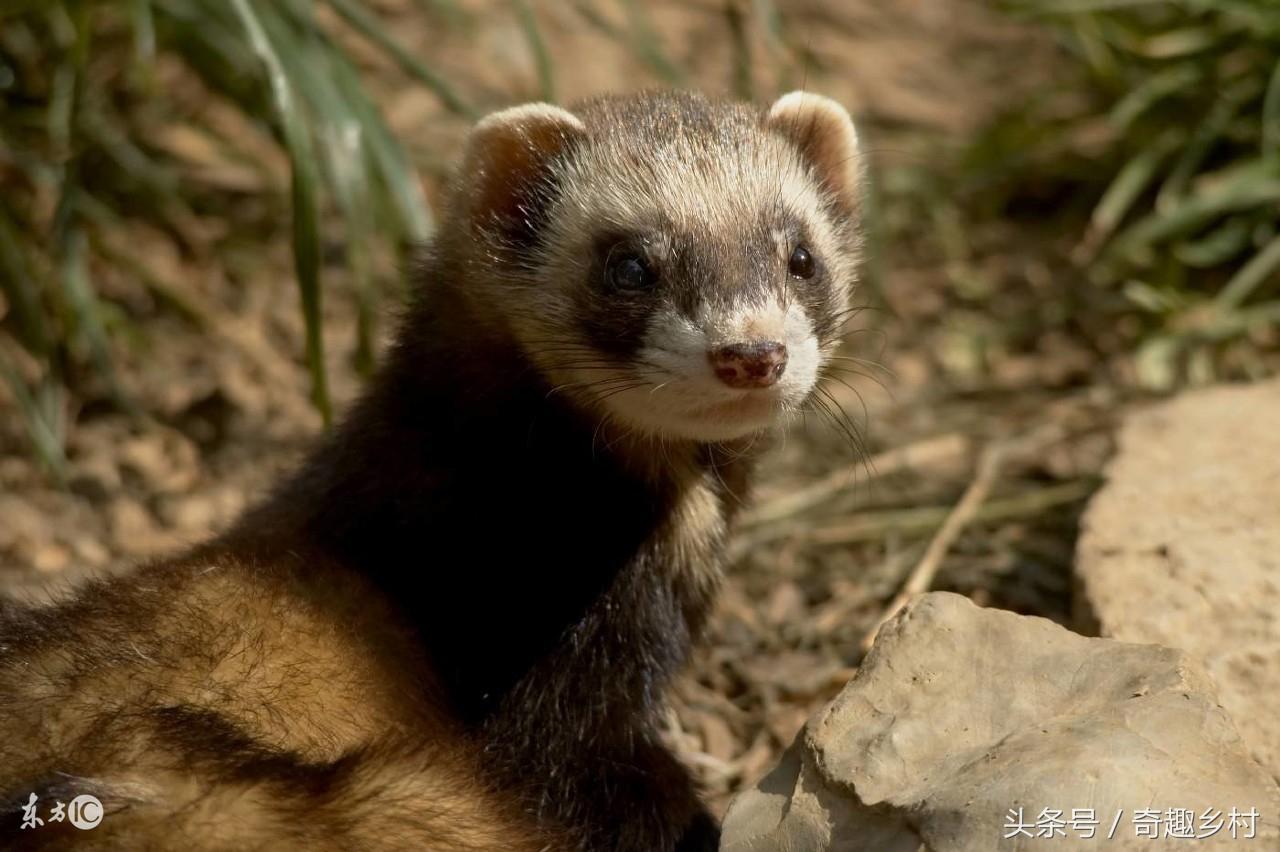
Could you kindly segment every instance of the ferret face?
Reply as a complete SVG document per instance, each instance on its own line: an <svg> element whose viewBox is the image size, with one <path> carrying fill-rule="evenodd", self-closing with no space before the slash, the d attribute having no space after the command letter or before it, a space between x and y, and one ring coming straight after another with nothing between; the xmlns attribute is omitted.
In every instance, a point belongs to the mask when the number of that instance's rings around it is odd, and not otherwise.
<svg viewBox="0 0 1280 852"><path fill-rule="evenodd" d="M536 197L519 205L527 240L513 272L503 281L509 298L502 309L519 340L547 378L549 385L623 428L659 437L712 442L739 438L769 428L805 406L818 383L849 310L857 244L853 205L820 176L822 167L773 115L730 105L714 105L694 96L600 101L581 112L570 147L550 164ZM843 132L849 120L840 109L835 130L823 125L823 132ZM850 140L838 140L840 156L852 156Z"/></svg>

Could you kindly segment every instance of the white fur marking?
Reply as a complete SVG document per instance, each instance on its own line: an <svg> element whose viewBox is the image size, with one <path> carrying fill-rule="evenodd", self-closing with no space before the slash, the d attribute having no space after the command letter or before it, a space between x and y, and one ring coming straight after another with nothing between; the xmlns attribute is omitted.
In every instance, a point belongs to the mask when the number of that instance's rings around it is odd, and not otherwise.
<svg viewBox="0 0 1280 852"><path fill-rule="evenodd" d="M668 309L652 316L645 344L637 358L644 366L662 373L651 377L652 386L610 396L609 403L624 420L646 431L708 441L729 440L766 429L777 422L779 415L802 405L816 383L820 364L819 346L811 324L802 307L792 301L785 309L775 297L763 302L742 300L726 311L705 310L696 322ZM781 341L788 349L788 364L777 384L767 389L745 390L730 388L716 377L707 354L720 346L769 340Z"/></svg>

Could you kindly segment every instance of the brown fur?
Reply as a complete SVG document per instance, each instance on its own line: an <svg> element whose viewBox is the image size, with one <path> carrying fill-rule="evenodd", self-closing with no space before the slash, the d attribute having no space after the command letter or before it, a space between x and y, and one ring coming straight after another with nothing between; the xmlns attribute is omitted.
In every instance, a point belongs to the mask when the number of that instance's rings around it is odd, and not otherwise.
<svg viewBox="0 0 1280 852"><path fill-rule="evenodd" d="M625 371L636 356L626 336L674 310L725 311L735 292L791 294L774 229L750 216L744 188L721 186L749 221L701 219L717 200L685 192L695 207L681 211L679 157L695 158L710 188L739 172L709 169L699 139L729 146L714 155L779 170L750 180L771 199L760 216L788 216L808 233L824 270L800 292L823 354L831 349L852 282L855 213L809 172L838 166L803 160L804 144L768 127L761 112L683 94L584 103L584 122L548 108L533 113L536 133L496 120L480 127L395 345L364 397L298 471L224 535L182 556L88 586L66 602L43 608L8 607L0 621L0 836L12 848L227 849L593 850L710 852L719 834L689 775L657 736L663 690L702 631L719 576L722 547L763 441L759 435L708 442L632 428L592 387L565 381L556 352L573 351L571 374L588 354L599 367ZM588 262L575 274L565 222L622 185L611 169L638 169L665 132L675 147L644 179L673 225L663 237L684 260L666 308L635 298L612 309L627 320L618 335L591 327L609 303L583 301L598 278ZM107 805L103 823L89 832L55 824L20 832L20 808L34 791L42 809L90 791ZM648 209L637 197L608 224L614 231ZM825 123L845 121L825 107L803 132ZM719 252L717 263L698 260L700 246Z"/></svg>
<svg viewBox="0 0 1280 852"><path fill-rule="evenodd" d="M5 653L0 671L0 786L6 793L4 848L66 848L73 840L97 849L280 850L398 849L465 850L556 848L510 800L488 787L464 732L417 688L432 677L420 654L372 589L300 559L257 564L251 559L222 553L147 566L122 580L93 584L71 601L46 612L7 612L0 641ZM31 792L38 793L43 818L53 804L89 792L103 801L106 817L95 830L80 832L64 822L22 831L17 814Z"/></svg>

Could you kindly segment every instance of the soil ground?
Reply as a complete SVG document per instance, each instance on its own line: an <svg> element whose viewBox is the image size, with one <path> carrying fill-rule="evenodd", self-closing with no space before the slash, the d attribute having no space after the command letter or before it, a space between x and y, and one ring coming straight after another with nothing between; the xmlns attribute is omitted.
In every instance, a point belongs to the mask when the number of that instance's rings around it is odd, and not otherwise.
<svg viewBox="0 0 1280 852"><path fill-rule="evenodd" d="M964 233L959 253L939 250L942 220L906 221L889 193L881 218L884 242L864 292L868 309L849 327L847 372L830 388L854 431L814 418L792 433L766 466L756 506L744 527L708 641L675 692L668 733L702 777L717 807L768 768L814 710L834 695L859 664L867 637L962 495L977 483L982 508L947 549L931 586L965 593L979 602L1070 621L1070 569L1078 514L1110 449L1110 423L1129 394L1106 317L1083 303L1058 238L1011 221ZM139 419L118 413L86 385L70 413L71 489L57 490L34 461L17 416L0 417L0 580L19 594L127 564L191 543L224 525L300 453L322 425L310 404L288 237L285 165L264 134L206 91L178 63L164 62L154 139L185 162L184 182L199 192L172 230L125 218L112 244L138 261L146 276L100 271L96 283L128 327L116 352L126 390L143 411ZM785 3L791 47L773 43L754 26L736 54L724 2L649 3L656 36L691 84L722 92L738 81L762 99L799 85L838 98L855 113L879 172L929 165L1010 98L1030 90L1050 68L1043 39L970 0L869 0ZM385 0L376 4L398 37L478 102L496 105L539 97L537 66L510 3L466 3L469 24L420 14L423 3ZM608 32L627 17L623 4L594 3L602 18L586 23L575 2L535 4L550 51L557 99L657 84L652 65ZM411 146L432 200L467 125L367 46L353 39L387 115ZM325 306L330 374L339 406L356 394L354 295L335 248ZM1005 450L997 476L974 478L979 459L994 444ZM235 142L240 158L209 142L208 128ZM397 270L382 270L392 296Z"/></svg>

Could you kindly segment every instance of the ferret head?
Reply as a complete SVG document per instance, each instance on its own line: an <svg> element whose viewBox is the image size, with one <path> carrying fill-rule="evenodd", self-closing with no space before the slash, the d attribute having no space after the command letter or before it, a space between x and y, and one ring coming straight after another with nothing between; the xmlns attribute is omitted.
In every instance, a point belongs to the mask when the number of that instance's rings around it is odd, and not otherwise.
<svg viewBox="0 0 1280 852"><path fill-rule="evenodd" d="M797 91L762 109L680 93L604 97L566 109L537 103L496 112L479 122L470 135L455 204L462 205L473 281L490 310L498 313L554 390L625 428L664 438L723 442L763 430L806 406L837 343L855 280L861 168L856 132L845 109L825 97Z"/></svg>

